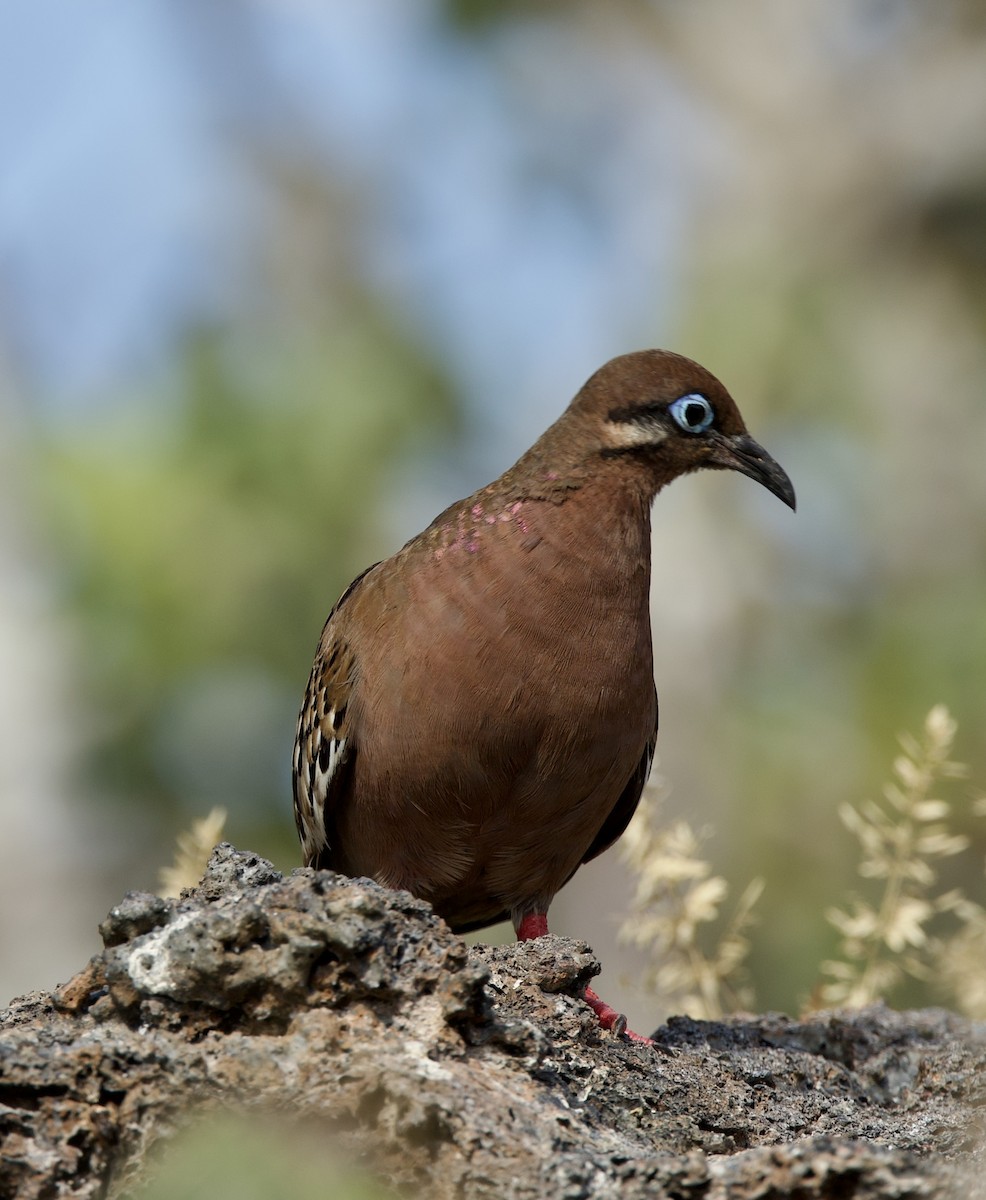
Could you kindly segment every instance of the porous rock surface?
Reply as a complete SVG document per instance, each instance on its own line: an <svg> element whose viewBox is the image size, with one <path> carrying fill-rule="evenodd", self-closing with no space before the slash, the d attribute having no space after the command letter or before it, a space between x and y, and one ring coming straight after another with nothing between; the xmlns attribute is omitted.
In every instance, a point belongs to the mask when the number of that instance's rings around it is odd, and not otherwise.
<svg viewBox="0 0 986 1200"><path fill-rule="evenodd" d="M656 1031L654 1048L602 1033L578 994L599 968L584 943L553 937L507 947L469 949L419 900L364 881L304 869L284 878L262 859L224 844L216 849L201 885L177 901L130 893L100 926L106 949L57 993L27 995L0 1014L0 1198L110 1197L138 1177L146 1150L202 1108L278 1109L318 1123L404 1194L517 1199L604 1197L710 1200L984 1196L983 1101L986 1096L986 1030L939 1010L897 1014L881 1006L796 1021L778 1014L710 1023L676 1018Z"/></svg>

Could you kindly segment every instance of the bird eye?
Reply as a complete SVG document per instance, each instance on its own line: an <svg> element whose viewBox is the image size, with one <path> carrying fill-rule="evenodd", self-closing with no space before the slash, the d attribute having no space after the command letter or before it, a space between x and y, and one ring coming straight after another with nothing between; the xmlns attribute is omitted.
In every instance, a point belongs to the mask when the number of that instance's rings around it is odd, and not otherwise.
<svg viewBox="0 0 986 1200"><path fill-rule="evenodd" d="M680 428L690 433L701 433L708 429L714 418L714 412L711 404L704 396L698 393L692 393L679 398L669 406L669 411Z"/></svg>

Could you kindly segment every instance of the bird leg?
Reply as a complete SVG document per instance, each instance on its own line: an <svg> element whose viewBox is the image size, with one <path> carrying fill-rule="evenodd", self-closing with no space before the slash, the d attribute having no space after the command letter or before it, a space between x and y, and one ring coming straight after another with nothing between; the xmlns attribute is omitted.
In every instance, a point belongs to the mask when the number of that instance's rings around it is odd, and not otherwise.
<svg viewBox="0 0 986 1200"><path fill-rule="evenodd" d="M546 914L527 914L515 926L517 941L523 941L532 940L539 937L548 935L549 931L547 921Z"/></svg>
<svg viewBox="0 0 986 1200"><path fill-rule="evenodd" d="M653 1045L652 1039L639 1034L628 1028L626 1016L620 1013L601 999L588 985L584 994L585 1001L595 1013L602 1029L614 1031L618 1035L624 1035L630 1040ZM527 914L515 925L517 941L527 941L549 934L546 914L542 913Z"/></svg>

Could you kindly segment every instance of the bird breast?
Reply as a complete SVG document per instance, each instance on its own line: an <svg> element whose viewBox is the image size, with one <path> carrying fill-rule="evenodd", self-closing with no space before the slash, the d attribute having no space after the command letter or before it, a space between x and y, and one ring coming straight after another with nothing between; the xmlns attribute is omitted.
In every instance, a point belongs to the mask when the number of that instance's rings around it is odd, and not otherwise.
<svg viewBox="0 0 986 1200"><path fill-rule="evenodd" d="M562 505L516 501L496 507L476 500L449 514L395 557L392 569L371 574L346 608L363 636L355 649L360 663L353 701L360 740L377 748L382 761L370 764L357 755L356 802L392 808L395 820L406 823L415 808L440 809L443 820L476 832L510 805L534 803L564 810L609 780L598 799L601 816L587 815L587 845L638 762L653 728L653 677L648 609L649 529L629 530L614 521L610 505L607 522L579 520Z"/></svg>

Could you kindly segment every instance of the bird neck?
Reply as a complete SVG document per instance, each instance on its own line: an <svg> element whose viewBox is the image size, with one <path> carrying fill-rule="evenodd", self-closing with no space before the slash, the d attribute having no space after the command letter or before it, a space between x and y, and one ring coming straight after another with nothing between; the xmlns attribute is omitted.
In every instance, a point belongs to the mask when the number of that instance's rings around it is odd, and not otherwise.
<svg viewBox="0 0 986 1200"><path fill-rule="evenodd" d="M560 504L579 492L598 485L609 498L621 497L633 507L648 512L655 495L682 472L680 466L662 447L649 446L614 450L599 445L598 437L575 420L570 412L555 422L515 464L485 490L502 498L505 502L539 500Z"/></svg>
<svg viewBox="0 0 986 1200"><path fill-rule="evenodd" d="M558 462L557 458L537 453L537 446L505 474L472 497L465 505L467 511L481 520L491 519L485 514L498 514L497 523L507 518L521 548L532 549L543 542L553 546L558 557L535 555L531 562L552 563L551 571L560 581L570 568L577 574L565 584L581 590L589 586L606 593L629 590L646 596L649 591L652 488L640 472L621 470L614 464L600 470L597 464L576 464L560 471L550 464ZM585 573L584 562L592 562L593 569Z"/></svg>

